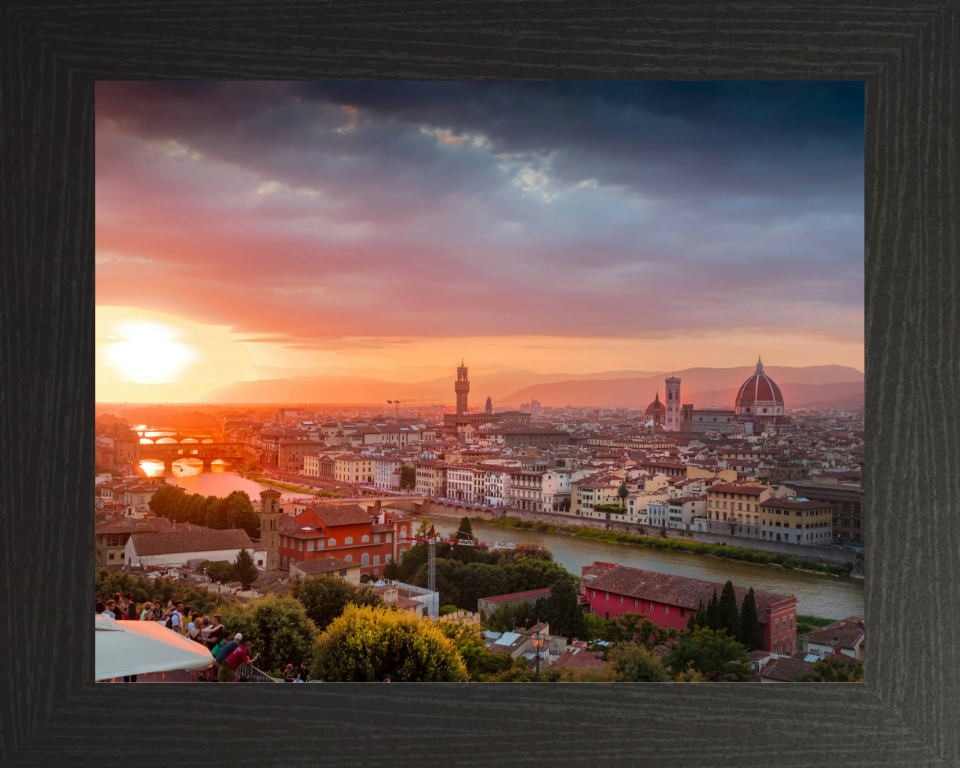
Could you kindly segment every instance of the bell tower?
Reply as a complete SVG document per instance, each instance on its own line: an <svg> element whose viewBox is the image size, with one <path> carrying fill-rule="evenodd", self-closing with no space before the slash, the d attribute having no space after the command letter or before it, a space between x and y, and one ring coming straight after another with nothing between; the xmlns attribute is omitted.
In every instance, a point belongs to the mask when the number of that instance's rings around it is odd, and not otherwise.
<svg viewBox="0 0 960 768"><path fill-rule="evenodd" d="M267 554L266 561L266 571L275 571L279 569L280 560L279 555L279 543L280 539L279 528L280 507L279 503L281 492L273 488L269 488L260 492L261 502L261 541L266 549Z"/></svg>
<svg viewBox="0 0 960 768"><path fill-rule="evenodd" d="M457 402L456 407L456 415L460 416L468 413L468 395L470 387L468 377L468 370L462 360L461 365L457 369L457 379L455 385L455 389Z"/></svg>
<svg viewBox="0 0 960 768"><path fill-rule="evenodd" d="M681 421L680 415L681 407L681 380L675 376L671 376L665 380L666 388L666 395L664 427L666 431L680 431Z"/></svg>

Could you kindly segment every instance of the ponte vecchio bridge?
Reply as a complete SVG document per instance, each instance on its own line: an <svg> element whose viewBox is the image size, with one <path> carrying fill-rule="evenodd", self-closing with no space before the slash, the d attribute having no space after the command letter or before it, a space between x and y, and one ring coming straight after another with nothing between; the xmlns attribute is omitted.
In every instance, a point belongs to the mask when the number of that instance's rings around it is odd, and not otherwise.
<svg viewBox="0 0 960 768"><path fill-rule="evenodd" d="M156 428L136 430L141 441L139 447L139 459L163 461L166 473L172 473L174 463L181 459L198 459L203 461L203 471L209 471L214 460L221 460L231 462L242 460L244 456L244 447L242 443L233 443L215 442L209 432L164 430Z"/></svg>

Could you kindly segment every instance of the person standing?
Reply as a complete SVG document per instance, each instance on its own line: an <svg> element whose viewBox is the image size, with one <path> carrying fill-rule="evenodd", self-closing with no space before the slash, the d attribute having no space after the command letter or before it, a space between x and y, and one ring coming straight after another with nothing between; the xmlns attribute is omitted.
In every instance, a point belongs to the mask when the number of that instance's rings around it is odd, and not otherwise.
<svg viewBox="0 0 960 768"><path fill-rule="evenodd" d="M168 612L166 623L166 626L174 632L182 635L184 631L182 616L181 612L183 607L182 601L178 601Z"/></svg>
<svg viewBox="0 0 960 768"><path fill-rule="evenodd" d="M106 609L103 613L111 618L117 619L118 610L114 599L109 599L106 604Z"/></svg>
<svg viewBox="0 0 960 768"><path fill-rule="evenodd" d="M140 621L153 621L153 604L148 600L144 605L142 610L139 616Z"/></svg>
<svg viewBox="0 0 960 768"><path fill-rule="evenodd" d="M129 591L126 596L127 602L127 611L126 620L136 621L139 620L140 615L137 609L137 604L133 599L132 595Z"/></svg>
<svg viewBox="0 0 960 768"><path fill-rule="evenodd" d="M252 664L259 658L259 654L250 659L249 652L252 647L252 641L247 640L227 657L224 667L229 669L228 675L230 680L235 680L237 671L242 664Z"/></svg>
<svg viewBox="0 0 960 768"><path fill-rule="evenodd" d="M229 673L230 671L229 667L226 663L227 658L239 647L242 640L242 633L237 633L232 641L226 643L216 657L215 661L219 669L219 681L224 682L229 681L230 677Z"/></svg>
<svg viewBox="0 0 960 768"><path fill-rule="evenodd" d="M297 675L297 674L292 663L288 663L284 672L284 682L293 682Z"/></svg>

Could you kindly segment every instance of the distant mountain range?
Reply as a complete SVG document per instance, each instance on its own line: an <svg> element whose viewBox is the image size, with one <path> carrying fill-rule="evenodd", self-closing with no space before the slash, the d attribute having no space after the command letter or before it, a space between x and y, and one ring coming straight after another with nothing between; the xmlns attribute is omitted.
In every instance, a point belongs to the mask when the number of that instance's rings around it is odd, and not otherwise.
<svg viewBox="0 0 960 768"><path fill-rule="evenodd" d="M272 403L276 402L303 403L382 403L389 399L416 399L439 405L455 403L454 384L455 375L414 383L402 383L358 377L322 376L235 382L216 388L205 395L204 402ZM654 372L632 371L610 371L592 374L571 374L565 373L541 374L526 370L518 370L471 376L470 402L481 406L489 395L496 402L505 395L529 386L564 381L595 380L611 380L662 375Z"/></svg>
<svg viewBox="0 0 960 768"><path fill-rule="evenodd" d="M526 369L471 376L470 404L475 407L482 406L489 395L496 409L516 407L534 398L544 406L605 407L647 407L659 388L662 402L666 373L629 370L582 374L540 374ZM401 383L361 377L322 376L235 382L213 388L195 400L209 403L321 403L386 404L387 399L418 400L426 404L446 405L454 403L453 375L414 383ZM788 408L807 405L855 407L863 403L863 373L853 368L833 365L796 368L771 366L764 369L781 388ZM732 368L692 368L674 372L682 381L682 400L698 407L718 406L733 407L737 389L755 369L751 366ZM171 385L131 385L128 402L161 402L169 399L163 391Z"/></svg>
<svg viewBox="0 0 960 768"><path fill-rule="evenodd" d="M644 408L652 402L658 390L664 402L664 373L653 376L607 380L592 379L538 384L526 387L502 398L502 404L514 406L537 399L543 407L613 407ZM863 373L847 366L815 366L800 368L765 366L765 371L781 388L787 408L816 403L824 405L850 398L863 397ZM697 407L732 407L739 388L756 367L723 368L693 368L675 372L675 376L681 379L681 402L691 402Z"/></svg>

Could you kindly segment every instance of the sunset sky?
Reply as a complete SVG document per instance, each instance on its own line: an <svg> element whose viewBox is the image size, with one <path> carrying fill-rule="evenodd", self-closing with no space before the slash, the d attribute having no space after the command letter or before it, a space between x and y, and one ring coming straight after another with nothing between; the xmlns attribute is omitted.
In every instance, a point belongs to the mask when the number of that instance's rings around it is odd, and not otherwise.
<svg viewBox="0 0 960 768"><path fill-rule="evenodd" d="M237 380L349 374L409 382L449 375L464 356L473 375L513 369L573 373L751 365L761 353L765 364L783 366L838 364L863 369L864 284L863 209L863 88L861 83L371 83L359 82L185 83L99 83L96 90L97 399L126 401L128 382L173 384L160 399L198 400L214 386Z"/></svg>

